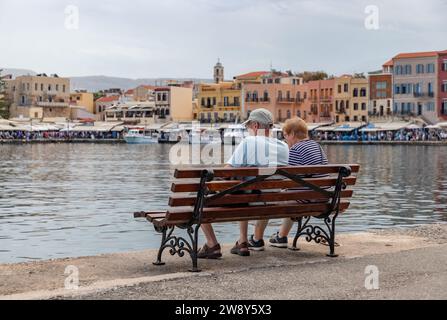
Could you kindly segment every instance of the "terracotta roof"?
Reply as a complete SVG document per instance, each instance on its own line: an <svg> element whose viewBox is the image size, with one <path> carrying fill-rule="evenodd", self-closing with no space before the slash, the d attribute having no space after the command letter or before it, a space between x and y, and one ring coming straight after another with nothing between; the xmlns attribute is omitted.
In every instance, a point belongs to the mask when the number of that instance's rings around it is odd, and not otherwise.
<svg viewBox="0 0 447 320"><path fill-rule="evenodd" d="M237 79L241 79L256 78L264 75L270 73L266 71L260 71L256 72L252 72L245 74L234 77Z"/></svg>
<svg viewBox="0 0 447 320"><path fill-rule="evenodd" d="M170 91L171 88L169 87L156 87L155 86L154 91Z"/></svg>
<svg viewBox="0 0 447 320"><path fill-rule="evenodd" d="M390 60L384 64L383 63L383 67L387 67L392 66L394 65L394 61L392 59Z"/></svg>
<svg viewBox="0 0 447 320"><path fill-rule="evenodd" d="M150 85L143 85L143 87L149 90L153 90L157 87Z"/></svg>
<svg viewBox="0 0 447 320"><path fill-rule="evenodd" d="M125 92L126 95L130 95L134 94L134 89L130 89Z"/></svg>
<svg viewBox="0 0 447 320"><path fill-rule="evenodd" d="M422 52L406 53L402 53L397 55L392 59L401 59L410 58L429 57L435 57L439 55L447 52L447 50L443 51L436 51Z"/></svg>
<svg viewBox="0 0 447 320"><path fill-rule="evenodd" d="M118 96L110 96L106 97L103 97L96 100L96 102L113 102L119 100L120 97Z"/></svg>

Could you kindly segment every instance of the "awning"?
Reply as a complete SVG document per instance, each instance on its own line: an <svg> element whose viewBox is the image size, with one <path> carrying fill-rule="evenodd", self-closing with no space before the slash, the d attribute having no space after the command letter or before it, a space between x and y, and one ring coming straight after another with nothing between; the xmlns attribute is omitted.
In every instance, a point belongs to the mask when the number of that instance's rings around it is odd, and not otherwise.
<svg viewBox="0 0 447 320"><path fill-rule="evenodd" d="M369 132L388 131L396 131L404 129L410 125L411 125L411 123L405 122L389 122L387 123L372 123L370 124L366 127L361 129L360 131L363 132Z"/></svg>

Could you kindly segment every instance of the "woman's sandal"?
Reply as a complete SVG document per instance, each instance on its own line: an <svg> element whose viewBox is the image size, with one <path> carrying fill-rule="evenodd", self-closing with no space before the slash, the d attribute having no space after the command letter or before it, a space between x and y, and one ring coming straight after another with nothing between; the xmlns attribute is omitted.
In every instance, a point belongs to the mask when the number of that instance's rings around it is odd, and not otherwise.
<svg viewBox="0 0 447 320"><path fill-rule="evenodd" d="M246 243L239 244L237 241L236 244L231 250L231 253L237 255L247 257L245 256L250 256L250 252L248 248L248 243L244 242Z"/></svg>

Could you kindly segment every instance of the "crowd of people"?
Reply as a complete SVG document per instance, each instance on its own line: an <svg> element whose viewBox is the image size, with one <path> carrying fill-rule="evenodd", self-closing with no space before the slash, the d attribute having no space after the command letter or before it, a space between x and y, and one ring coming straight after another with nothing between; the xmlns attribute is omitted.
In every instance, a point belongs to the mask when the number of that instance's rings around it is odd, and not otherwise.
<svg viewBox="0 0 447 320"><path fill-rule="evenodd" d="M87 131L42 131L44 132L36 131L31 132L29 131L0 131L0 141L8 141L12 140L23 141L35 141L58 140L104 140L108 139L113 140L118 140L122 138L122 134L118 132L109 132Z"/></svg>
<svg viewBox="0 0 447 320"><path fill-rule="evenodd" d="M408 128L404 130L394 131L384 131L362 132L358 132L356 131L347 133L337 132L315 132L312 134L312 138L318 141L447 141L447 132L440 130L416 129L409 130Z"/></svg>

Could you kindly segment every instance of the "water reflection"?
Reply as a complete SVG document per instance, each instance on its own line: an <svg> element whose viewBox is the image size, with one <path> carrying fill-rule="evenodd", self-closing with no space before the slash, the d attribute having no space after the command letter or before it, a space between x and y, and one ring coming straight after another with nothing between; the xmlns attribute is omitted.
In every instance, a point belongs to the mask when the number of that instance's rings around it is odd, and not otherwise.
<svg viewBox="0 0 447 320"><path fill-rule="evenodd" d="M28 260L88 255L111 252L145 249L158 246L159 237L146 221L137 221L131 216L134 211L163 209L167 203L173 169L169 162L169 145L132 145L53 144L49 145L0 145L0 262L14 262ZM332 163L358 163L362 165L350 210L340 220L339 231L358 231L367 229L411 225L429 222L447 221L447 148L434 146L324 146ZM223 242L232 242L236 240L238 230L236 224L218 225L217 232ZM276 221L268 231L274 233Z"/></svg>

